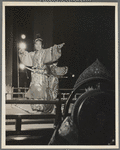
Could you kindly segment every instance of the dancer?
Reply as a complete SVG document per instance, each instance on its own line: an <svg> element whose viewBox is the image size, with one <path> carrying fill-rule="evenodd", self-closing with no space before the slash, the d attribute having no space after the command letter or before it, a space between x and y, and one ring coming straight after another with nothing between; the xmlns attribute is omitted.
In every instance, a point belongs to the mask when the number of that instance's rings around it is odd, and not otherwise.
<svg viewBox="0 0 120 150"><path fill-rule="evenodd" d="M51 67L54 66L54 62L58 60L61 56L61 48L63 47L64 43L63 43L59 45L54 45L54 46L47 49L43 49L42 46L42 42L43 40L38 36L34 41L34 45L35 51L33 52L27 52L26 50L22 49L19 50L19 56L21 61L24 65L28 67L32 67L31 76L31 81L29 89L25 97L29 98L30 99L49 100L51 100L56 99L57 95L56 93L51 91L53 91L53 86L55 87L54 91L58 92L58 77L53 77L55 76L51 74L47 74L49 73L49 69L47 68L54 68L52 71L54 75L55 70L62 73L59 73L59 75L63 75L67 73L67 68L65 67L60 67L56 68L57 67ZM32 104L31 106L33 111L50 112L53 110L53 105L47 104ZM47 67L48 66L47 63L52 64ZM49 84L52 83L52 86ZM61 69L62 71L62 72L60 71ZM54 84L53 82L54 80ZM53 96L54 95L56 96Z"/></svg>

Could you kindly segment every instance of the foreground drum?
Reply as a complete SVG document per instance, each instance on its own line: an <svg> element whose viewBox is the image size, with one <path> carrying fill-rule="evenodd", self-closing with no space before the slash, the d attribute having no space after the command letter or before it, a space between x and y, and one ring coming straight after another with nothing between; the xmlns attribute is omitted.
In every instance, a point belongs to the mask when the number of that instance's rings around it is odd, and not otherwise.
<svg viewBox="0 0 120 150"><path fill-rule="evenodd" d="M114 93L112 92L108 92L97 90L93 90L85 93L81 96L78 99L75 103L71 116L72 116L73 121L76 125L79 133L78 134L78 144L83 145L106 145L114 143L115 139L115 100Z"/></svg>

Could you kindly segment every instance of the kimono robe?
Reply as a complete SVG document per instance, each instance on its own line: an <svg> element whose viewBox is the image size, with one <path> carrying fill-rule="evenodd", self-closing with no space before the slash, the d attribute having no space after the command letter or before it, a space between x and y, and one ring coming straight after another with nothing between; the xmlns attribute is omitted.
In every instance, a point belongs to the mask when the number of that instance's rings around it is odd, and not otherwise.
<svg viewBox="0 0 120 150"><path fill-rule="evenodd" d="M26 66L30 66L35 71L31 72L31 81L30 86L28 92L27 92L25 97L32 99L50 100L56 99L57 95L52 93L53 89L51 88L55 87L54 91L58 91L58 78L56 78L53 76L48 77L47 74L47 70L46 63L51 63L57 60L61 57L61 47L57 46L59 45L55 45L51 48L45 49L38 50L40 51L29 52L25 51L21 52L19 50L19 56L22 63ZM31 104L32 110L33 110L45 112L51 112L53 109L54 105L46 104ZM51 85L54 80L54 86L49 86Z"/></svg>

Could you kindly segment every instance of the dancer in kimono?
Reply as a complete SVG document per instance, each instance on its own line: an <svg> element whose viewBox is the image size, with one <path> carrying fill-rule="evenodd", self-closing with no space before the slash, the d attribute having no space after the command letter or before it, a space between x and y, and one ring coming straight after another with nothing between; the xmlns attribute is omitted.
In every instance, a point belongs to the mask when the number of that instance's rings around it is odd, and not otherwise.
<svg viewBox="0 0 120 150"><path fill-rule="evenodd" d="M29 98L30 99L49 100L54 100L57 98L58 88L58 75L63 75L67 73L67 67L58 67L53 63L56 61L61 57L61 48L63 47L64 43L63 43L59 45L54 45L54 46L47 49L43 49L42 46L42 39L39 37L35 39L34 44L35 51L33 52L28 52L23 49L20 49L19 52L19 57L21 61L24 65L28 67L32 67L31 76L31 81L29 89L25 97ZM54 105L46 104L32 104L31 106L33 111L47 112L48 113L52 112ZM48 67L47 63L52 64ZM57 76L54 76L55 75Z"/></svg>

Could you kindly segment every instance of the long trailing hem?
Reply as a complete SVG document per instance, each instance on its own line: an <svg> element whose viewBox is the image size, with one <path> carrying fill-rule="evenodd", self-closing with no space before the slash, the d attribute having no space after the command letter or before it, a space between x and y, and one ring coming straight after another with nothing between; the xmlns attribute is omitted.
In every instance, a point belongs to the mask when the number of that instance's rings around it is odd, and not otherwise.
<svg viewBox="0 0 120 150"><path fill-rule="evenodd" d="M26 98L34 100L47 100L45 101L50 100L52 99L50 97L47 93L47 97L46 94L47 92L48 94L48 89L46 89L46 90L42 88L42 90L38 91L38 88L36 86L32 85L32 87L31 85L28 91L25 96ZM31 104L31 107L33 111L38 111L46 113L51 113L53 111L54 107L54 105L52 104Z"/></svg>

